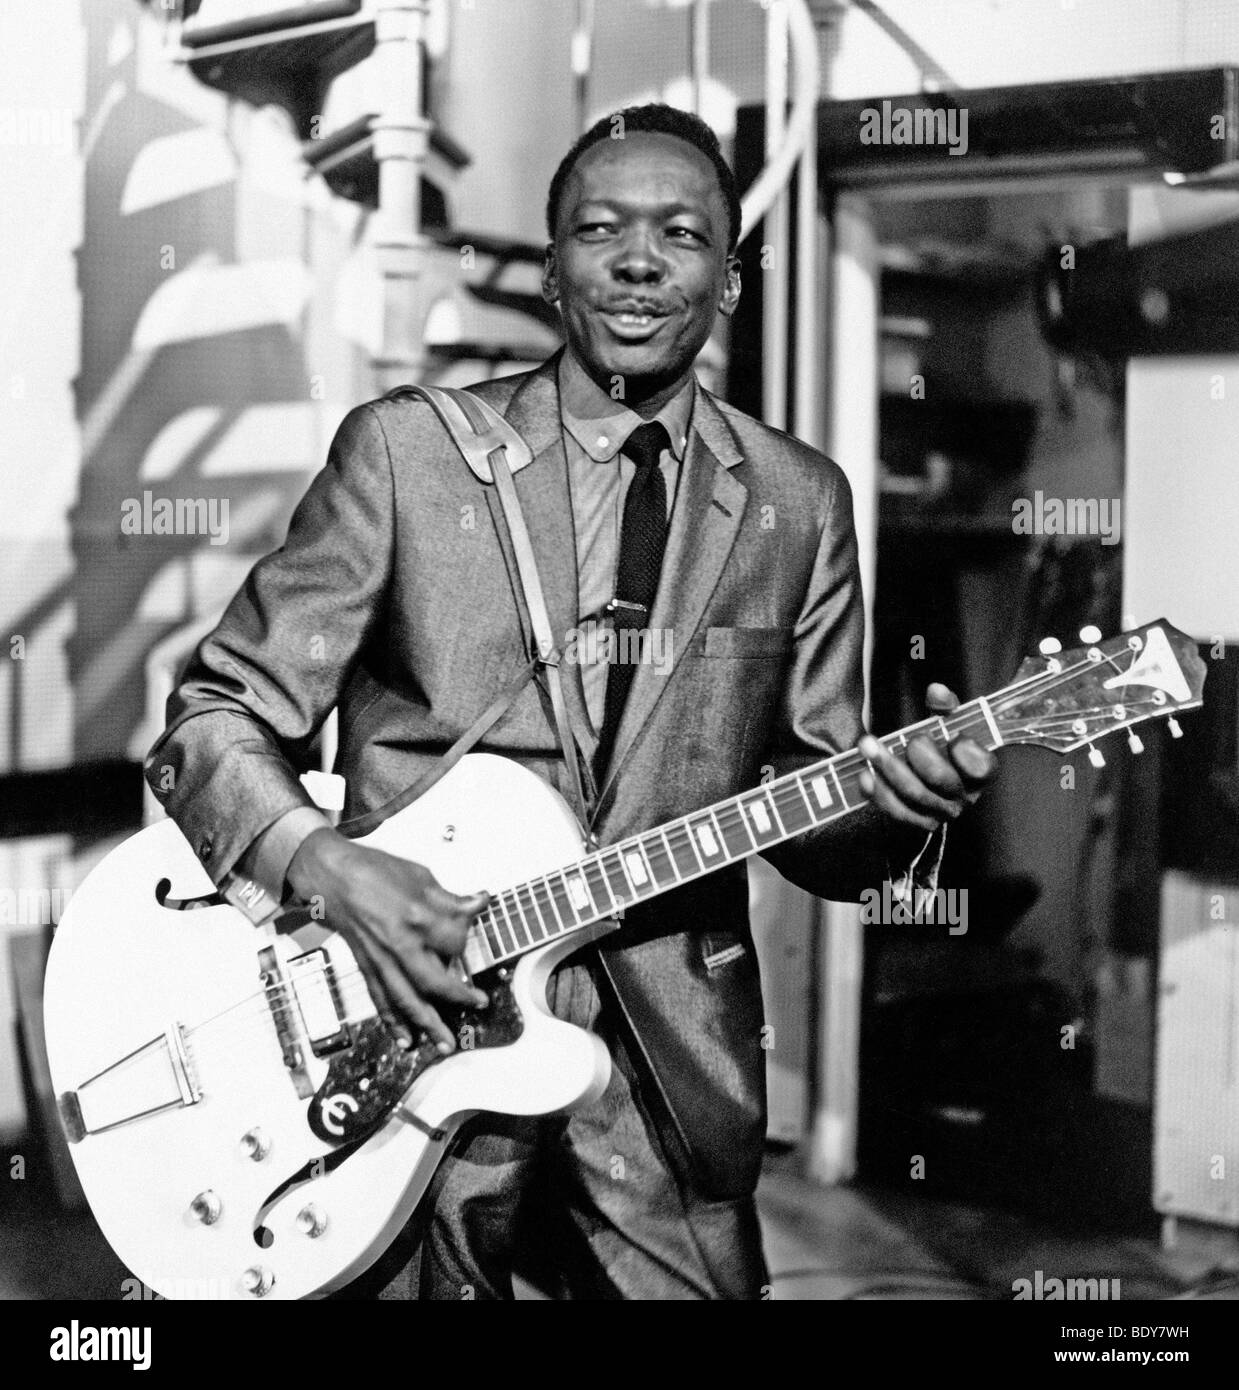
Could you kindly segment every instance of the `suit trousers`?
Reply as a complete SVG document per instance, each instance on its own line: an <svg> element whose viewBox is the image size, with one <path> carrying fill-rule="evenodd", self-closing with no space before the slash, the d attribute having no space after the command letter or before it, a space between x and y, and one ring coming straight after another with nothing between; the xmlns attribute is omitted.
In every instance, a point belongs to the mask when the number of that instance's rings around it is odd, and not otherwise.
<svg viewBox="0 0 1239 1390"><path fill-rule="evenodd" d="M479 1115L460 1128L414 1218L375 1267L336 1296L348 1299L511 1299L515 1271L554 1299L759 1299L768 1295L768 1280L754 1198L710 1201L674 1174L646 1104L618 1008L588 948L553 974L548 994L555 1016L599 1034L614 1060L610 1082L600 1099L567 1115L534 1118Z"/></svg>

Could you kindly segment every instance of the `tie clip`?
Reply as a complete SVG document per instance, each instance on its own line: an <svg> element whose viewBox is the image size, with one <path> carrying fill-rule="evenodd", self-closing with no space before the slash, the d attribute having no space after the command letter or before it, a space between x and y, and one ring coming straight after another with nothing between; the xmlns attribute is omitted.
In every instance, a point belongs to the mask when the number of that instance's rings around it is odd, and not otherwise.
<svg viewBox="0 0 1239 1390"><path fill-rule="evenodd" d="M622 608L644 613L649 611L646 605L613 598L607 603L605 611L612 612Z"/></svg>

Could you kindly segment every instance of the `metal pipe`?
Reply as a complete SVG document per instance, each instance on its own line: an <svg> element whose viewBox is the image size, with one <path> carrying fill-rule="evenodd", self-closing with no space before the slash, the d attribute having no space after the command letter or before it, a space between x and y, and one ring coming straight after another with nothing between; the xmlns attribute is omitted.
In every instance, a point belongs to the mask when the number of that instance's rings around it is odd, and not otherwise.
<svg viewBox="0 0 1239 1390"><path fill-rule="evenodd" d="M804 0L771 0L768 12L767 39L767 118L769 122L769 89L773 26L777 26L788 35L797 59L795 93L791 115L787 120L782 144L742 199L741 242L763 217L790 177L793 166L815 128L819 80L819 67L816 36L811 16ZM785 38L777 52L784 53L787 42Z"/></svg>
<svg viewBox="0 0 1239 1390"><path fill-rule="evenodd" d="M709 70L709 36L708 17L710 0L693 0L689 14L690 36L690 68L692 88L693 111L699 117L704 117L705 83Z"/></svg>
<svg viewBox="0 0 1239 1390"><path fill-rule="evenodd" d="M428 151L430 124L423 114L422 51L429 0L377 0L375 12L375 62L378 90L378 113L372 125L375 157L378 168L378 205L373 244L383 282L382 348L374 364L380 391L407 380L419 380L424 371L425 353L422 331L425 306L421 303L420 284L428 241L421 235L420 179Z"/></svg>
<svg viewBox="0 0 1239 1390"><path fill-rule="evenodd" d="M578 133L584 133L588 117L589 81L592 68L592 56L595 19L594 0L577 0L577 13L576 24L571 37L570 61L573 75L576 112L576 125Z"/></svg>
<svg viewBox="0 0 1239 1390"><path fill-rule="evenodd" d="M785 181L774 187L765 222L766 241L761 254L763 281L762 352L762 412L765 423L782 430L787 428L787 342L789 311L790 250L788 204ZM774 0L767 13L765 81L765 145L767 164L757 183L775 166L785 142L784 117L787 95L787 8L783 0Z"/></svg>
<svg viewBox="0 0 1239 1390"><path fill-rule="evenodd" d="M821 403L826 384L823 378L821 345L824 323L818 252L819 225L817 163L817 143L815 138L807 141L800 160L798 178L796 231L796 292L795 345L793 355L795 436L817 448L824 448L824 413Z"/></svg>

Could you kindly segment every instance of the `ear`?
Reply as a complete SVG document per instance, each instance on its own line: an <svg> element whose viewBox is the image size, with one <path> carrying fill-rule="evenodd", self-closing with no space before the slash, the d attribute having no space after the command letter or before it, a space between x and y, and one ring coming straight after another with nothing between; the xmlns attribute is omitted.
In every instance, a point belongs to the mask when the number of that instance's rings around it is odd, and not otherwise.
<svg viewBox="0 0 1239 1390"><path fill-rule="evenodd" d="M728 256L725 271L724 286L717 309L725 316L730 317L737 308L741 292L741 261L736 255Z"/></svg>
<svg viewBox="0 0 1239 1390"><path fill-rule="evenodd" d="M542 296L547 304L557 304L560 298L557 267L554 243L548 243L545 250L545 256L541 281L541 288Z"/></svg>

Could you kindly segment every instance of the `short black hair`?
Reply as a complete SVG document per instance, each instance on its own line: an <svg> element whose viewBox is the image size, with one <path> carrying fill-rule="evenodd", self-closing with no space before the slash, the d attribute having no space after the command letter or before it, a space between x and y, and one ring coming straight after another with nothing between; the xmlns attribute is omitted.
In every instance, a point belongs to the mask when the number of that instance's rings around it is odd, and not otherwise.
<svg viewBox="0 0 1239 1390"><path fill-rule="evenodd" d="M741 221L741 207L733 172L722 154L718 139L713 130L696 115L661 103L650 103L626 108L601 118L578 138L559 165L551 181L546 207L547 228L551 241L555 239L558 215L565 185L581 155L593 146L613 136L618 124L623 133L642 132L669 134L685 141L699 150L709 159L715 170L729 220L729 253L734 251L739 240Z"/></svg>

